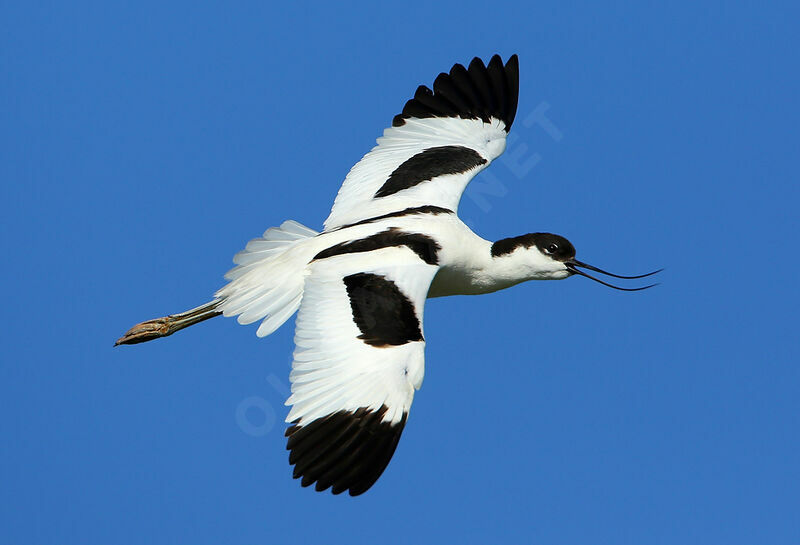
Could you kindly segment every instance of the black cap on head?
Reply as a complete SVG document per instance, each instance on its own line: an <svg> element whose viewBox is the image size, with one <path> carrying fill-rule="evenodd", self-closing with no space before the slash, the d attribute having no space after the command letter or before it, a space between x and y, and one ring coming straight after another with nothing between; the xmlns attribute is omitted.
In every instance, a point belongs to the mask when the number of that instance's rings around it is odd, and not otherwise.
<svg viewBox="0 0 800 545"><path fill-rule="evenodd" d="M547 233L534 233L534 242L536 246L542 253L560 261L566 261L575 257L576 251L572 244L565 238L559 235Z"/></svg>
<svg viewBox="0 0 800 545"><path fill-rule="evenodd" d="M572 244L565 238L559 235L547 233L531 233L516 237L499 240L492 245L491 252L492 256L496 257L511 253L519 247L528 248L536 246L539 251L559 261L567 261L575 257L576 251Z"/></svg>

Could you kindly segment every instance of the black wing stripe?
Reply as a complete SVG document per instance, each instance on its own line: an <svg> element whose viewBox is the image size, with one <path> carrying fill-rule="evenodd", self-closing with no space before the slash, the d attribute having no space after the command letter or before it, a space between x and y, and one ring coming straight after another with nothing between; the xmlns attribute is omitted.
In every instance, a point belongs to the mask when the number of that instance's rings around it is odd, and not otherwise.
<svg viewBox="0 0 800 545"><path fill-rule="evenodd" d="M453 214L453 211L449 209L432 205L423 205L425 206L414 207L410 207L403 210L389 213L383 215L365 219L357 222L338 227L335 230L345 229L351 227L375 222L386 219L411 215L422 214L429 214L433 215L446 214Z"/></svg>
<svg viewBox="0 0 800 545"><path fill-rule="evenodd" d="M456 63L449 73L441 73L433 83L433 93L425 86L418 88L414 98L408 101L402 111L393 119L393 126L402 126L408 118L457 117L468 119L480 119L487 122L492 116L505 122L505 130L509 132L515 116L518 100L519 78L518 56L512 55L504 65L499 55L494 55L487 66L477 57L470 63L468 71Z"/></svg>
<svg viewBox="0 0 800 545"><path fill-rule="evenodd" d="M362 334L357 337L367 344L381 348L406 344L410 342L424 341L414 305L395 283L381 275L366 273L358 273L347 276L343 279L350 301L353 320Z"/></svg>
<svg viewBox="0 0 800 545"><path fill-rule="evenodd" d="M398 166L375 194L376 198L388 196L443 175L460 174L487 163L487 160L474 150L468 147L452 146L440 146L429 148L411 157Z"/></svg>
<svg viewBox="0 0 800 545"><path fill-rule="evenodd" d="M367 252L390 247L405 246L416 253L420 259L429 264L434 265L438 263L438 252L441 248L433 238L423 234L405 232L398 228L393 227L386 230L364 238L336 244L316 254L313 260L318 260L346 254Z"/></svg>

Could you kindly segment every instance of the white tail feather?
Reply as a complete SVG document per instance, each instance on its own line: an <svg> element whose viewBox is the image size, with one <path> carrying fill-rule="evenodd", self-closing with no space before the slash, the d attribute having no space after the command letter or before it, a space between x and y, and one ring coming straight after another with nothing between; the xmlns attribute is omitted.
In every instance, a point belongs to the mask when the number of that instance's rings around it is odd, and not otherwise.
<svg viewBox="0 0 800 545"><path fill-rule="evenodd" d="M239 323L248 324L264 319L256 332L259 337L269 335L293 315L301 303L304 280L303 270L309 261L304 252L290 252L300 242L316 236L317 232L289 219L277 227L269 228L261 238L251 240L242 251L236 254L233 260L237 265L224 276L230 282L214 294L221 302L217 308L226 316L238 316Z"/></svg>

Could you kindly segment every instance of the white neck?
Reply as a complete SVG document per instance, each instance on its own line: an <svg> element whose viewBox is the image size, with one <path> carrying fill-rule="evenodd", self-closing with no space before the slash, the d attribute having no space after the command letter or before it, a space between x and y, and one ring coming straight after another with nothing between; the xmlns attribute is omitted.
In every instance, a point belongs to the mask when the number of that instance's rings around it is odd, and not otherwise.
<svg viewBox="0 0 800 545"><path fill-rule="evenodd" d="M479 243L474 243L453 253L441 265L441 269L435 278L428 293L428 297L437 297L451 295L474 295L494 292L530 280L549 280L565 278L569 275L564 265L545 256L534 247L530 248L519 247L510 253L499 256L492 256L491 251L492 243L481 238Z"/></svg>

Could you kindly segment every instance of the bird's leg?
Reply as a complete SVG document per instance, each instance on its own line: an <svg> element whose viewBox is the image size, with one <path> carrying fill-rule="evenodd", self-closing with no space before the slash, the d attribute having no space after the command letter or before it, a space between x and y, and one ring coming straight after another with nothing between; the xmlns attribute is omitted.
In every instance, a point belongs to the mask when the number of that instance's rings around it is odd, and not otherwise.
<svg viewBox="0 0 800 545"><path fill-rule="evenodd" d="M177 331L222 314L217 308L221 302L220 298L182 313L169 315L165 317L150 320L137 324L131 328L115 342L115 346L123 344L134 344L148 341L158 338L168 336Z"/></svg>

